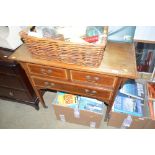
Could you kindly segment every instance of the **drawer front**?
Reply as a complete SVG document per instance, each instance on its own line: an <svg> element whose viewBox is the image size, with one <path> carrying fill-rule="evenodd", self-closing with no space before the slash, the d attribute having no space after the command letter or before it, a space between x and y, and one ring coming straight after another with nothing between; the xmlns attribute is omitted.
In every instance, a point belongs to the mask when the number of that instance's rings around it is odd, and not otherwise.
<svg viewBox="0 0 155 155"><path fill-rule="evenodd" d="M71 85L69 84L65 84L65 83L53 80L45 79L41 78L43 79L36 77L31 77L34 84L36 86L46 89L50 89L62 91L66 90L73 91L74 91L75 88Z"/></svg>
<svg viewBox="0 0 155 155"><path fill-rule="evenodd" d="M0 88L0 95L1 97L5 97L18 100L25 101L29 101L30 99L27 93L23 91L20 91L12 89L1 87Z"/></svg>
<svg viewBox="0 0 155 155"><path fill-rule="evenodd" d="M14 69L14 67L5 66L0 64L0 73L7 74L16 75L16 73Z"/></svg>
<svg viewBox="0 0 155 155"><path fill-rule="evenodd" d="M75 85L71 83L58 82L58 81L42 79L35 77L32 78L32 79L34 83L35 86L38 86L42 88L51 89L60 91L64 91L77 94L91 97L96 98L103 99L107 101L109 101L111 99L112 91L106 89L96 88L98 87L92 88L88 86L83 86L85 85L81 86Z"/></svg>
<svg viewBox="0 0 155 155"><path fill-rule="evenodd" d="M43 76L53 77L67 79L67 73L65 69L58 68L52 67L47 67L38 65L28 64L28 69L31 74L35 74Z"/></svg>
<svg viewBox="0 0 155 155"><path fill-rule="evenodd" d="M109 101L111 99L112 91L106 90L104 89L100 90L102 89L97 89L86 87L80 88L82 87L78 88L77 88L73 91L79 94L88 96L89 97L95 98L96 97L102 100L102 99L106 101Z"/></svg>
<svg viewBox="0 0 155 155"><path fill-rule="evenodd" d="M104 75L93 73L86 72L74 71L71 70L70 72L71 74L71 80L77 82L85 82L98 85L102 85L106 87L113 88L114 88L117 82L118 78L116 77L105 75Z"/></svg>
<svg viewBox="0 0 155 155"><path fill-rule="evenodd" d="M21 82L18 78L19 77L14 76L4 75L5 74L0 74L0 86L5 86L11 88L24 89L24 87Z"/></svg>

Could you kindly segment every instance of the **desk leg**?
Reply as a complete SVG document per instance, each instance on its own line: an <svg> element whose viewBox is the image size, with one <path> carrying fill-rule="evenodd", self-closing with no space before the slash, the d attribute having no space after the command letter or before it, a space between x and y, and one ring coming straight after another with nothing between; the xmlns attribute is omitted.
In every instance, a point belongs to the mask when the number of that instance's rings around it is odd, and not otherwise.
<svg viewBox="0 0 155 155"><path fill-rule="evenodd" d="M113 93L113 95L109 104L107 107L107 109L104 121L107 122L108 121L110 116L110 112L112 108L114 101L118 91L119 91L119 90L123 85L127 79L128 78L119 78L117 82L117 84Z"/></svg>
<svg viewBox="0 0 155 155"><path fill-rule="evenodd" d="M108 105L107 107L107 111L106 112L104 121L107 122L108 121L110 116L109 116L112 106L113 105Z"/></svg>
<svg viewBox="0 0 155 155"><path fill-rule="evenodd" d="M41 103L44 108L48 108L48 106L46 106L46 105L43 98L42 90L37 88L35 90L36 94L38 97Z"/></svg>

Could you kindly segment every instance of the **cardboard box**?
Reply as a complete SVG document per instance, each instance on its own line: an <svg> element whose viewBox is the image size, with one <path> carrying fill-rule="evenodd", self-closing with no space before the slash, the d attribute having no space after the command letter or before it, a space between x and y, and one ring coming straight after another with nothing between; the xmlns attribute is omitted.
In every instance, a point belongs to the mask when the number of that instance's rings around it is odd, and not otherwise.
<svg viewBox="0 0 155 155"><path fill-rule="evenodd" d="M149 119L145 118L138 117L125 114L124 113L110 112L110 117L108 122L108 126L112 126L118 128L122 128L137 129L141 129L145 128L146 125ZM130 121L127 121L129 117Z"/></svg>
<svg viewBox="0 0 155 155"><path fill-rule="evenodd" d="M93 128L99 128L103 115L103 103L100 101L95 100L88 98L80 97L77 99L76 97L78 96L72 96L71 94L67 94L60 92L58 92L56 97L53 103L53 108L55 112L57 119L63 121L63 122L67 122L79 124L89 126ZM95 103L93 104L98 104L102 107L96 109L96 110L98 109L98 111L93 111L92 109L88 110L89 108L88 104L89 105ZM67 95L67 102L65 105L64 102L64 101ZM87 107L85 110L85 105L87 105ZM76 98L74 101L73 98ZM72 103L74 104L71 104Z"/></svg>
<svg viewBox="0 0 155 155"><path fill-rule="evenodd" d="M122 113L118 113L118 112L111 111L110 114L108 122L108 126L112 126L118 128L136 129L155 129L155 120L152 120L150 117L149 109L147 104L145 102L144 108L143 106L144 117L138 117Z"/></svg>
<svg viewBox="0 0 155 155"><path fill-rule="evenodd" d="M138 78L140 79L147 80L151 80L152 74L153 73L143 72L138 72Z"/></svg>
<svg viewBox="0 0 155 155"><path fill-rule="evenodd" d="M152 119L148 120L144 128L147 129L155 129L155 120L150 120Z"/></svg>
<svg viewBox="0 0 155 155"><path fill-rule="evenodd" d="M66 107L55 104L53 104L53 106L57 119L62 121L65 122L65 121L67 122L79 124L89 126L93 128L99 128L100 126L101 121L103 117L103 114L101 114L89 111L73 109L73 108Z"/></svg>

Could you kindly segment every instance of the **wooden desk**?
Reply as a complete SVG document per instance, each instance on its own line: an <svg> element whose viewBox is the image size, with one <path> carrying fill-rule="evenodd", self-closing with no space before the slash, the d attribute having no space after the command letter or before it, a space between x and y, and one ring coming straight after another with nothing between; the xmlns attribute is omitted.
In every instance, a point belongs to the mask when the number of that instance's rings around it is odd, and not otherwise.
<svg viewBox="0 0 155 155"><path fill-rule="evenodd" d="M75 65L67 64L59 62L50 61L33 58L27 50L26 46L24 44L14 52L10 57L10 59L17 60L22 66L27 74L32 85L43 106L43 107L47 107L43 99L41 91L43 89L48 89L62 91L70 93L77 94L98 99L104 101L108 107L107 112L106 119L110 111L113 104L114 99L118 90L123 82L128 78L135 79L137 76L135 53L134 45L125 43L108 43L104 56L103 60L99 68L86 67Z"/></svg>

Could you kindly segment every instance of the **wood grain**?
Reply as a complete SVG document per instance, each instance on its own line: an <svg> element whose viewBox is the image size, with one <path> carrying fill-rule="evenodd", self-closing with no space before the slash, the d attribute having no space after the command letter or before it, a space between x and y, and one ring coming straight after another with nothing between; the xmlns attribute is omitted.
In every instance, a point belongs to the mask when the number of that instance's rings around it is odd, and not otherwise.
<svg viewBox="0 0 155 155"><path fill-rule="evenodd" d="M127 80L129 78L134 79L138 77L137 74L134 44L122 43L112 43L108 42L101 65L97 68L93 67L88 67L64 63L56 61L51 61L38 59L33 57L24 44L19 48L9 58L13 60L19 61L25 70L32 85L35 91L43 106L46 107L46 105L41 94L41 90L46 89L61 91L89 97L98 99L104 101L107 106L108 106L105 120L107 120L109 114L113 105L113 103L119 89L126 79ZM49 68L53 70L53 74L48 72ZM39 70L44 69L44 72L49 74L44 74Z"/></svg>
<svg viewBox="0 0 155 155"><path fill-rule="evenodd" d="M107 45L104 55L101 65L97 68L93 67L87 67L75 65L68 64L55 61L50 61L33 58L30 52L28 51L26 46L24 45L23 45L17 49L15 53L12 54L9 58L9 59L16 60L21 62L25 62L43 65L57 67L69 69L78 70L88 72L92 72L102 74L112 75L122 77L133 78L131 79L137 78L136 58L135 57L135 49L133 44L123 43L110 43L110 41Z"/></svg>

